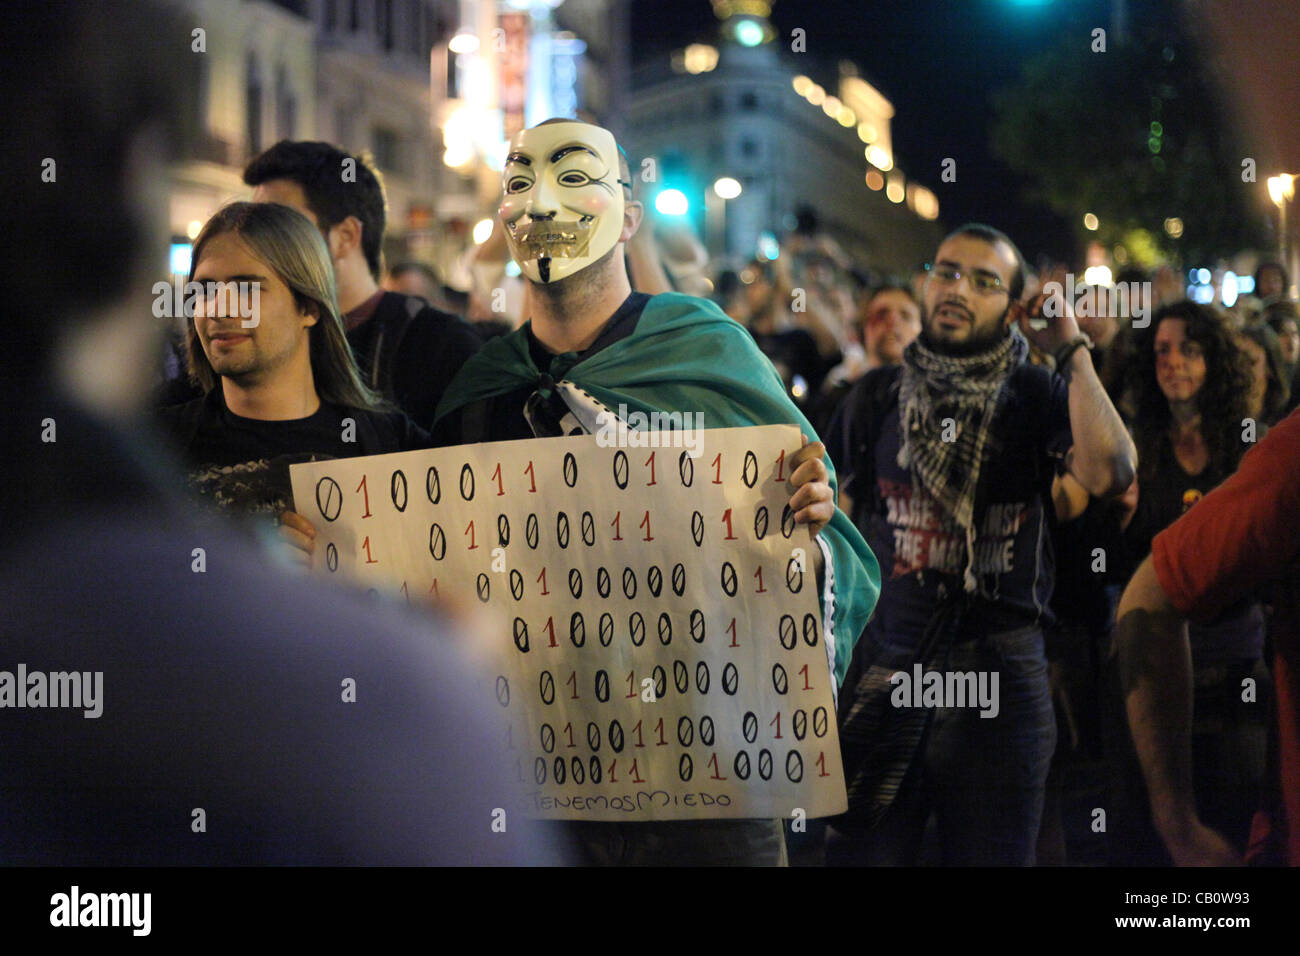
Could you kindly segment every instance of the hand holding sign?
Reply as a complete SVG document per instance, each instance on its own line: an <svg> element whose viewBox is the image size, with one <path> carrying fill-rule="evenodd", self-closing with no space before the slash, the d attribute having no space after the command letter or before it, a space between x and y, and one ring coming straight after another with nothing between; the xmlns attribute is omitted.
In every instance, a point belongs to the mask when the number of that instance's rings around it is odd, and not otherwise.
<svg viewBox="0 0 1300 956"><path fill-rule="evenodd" d="M798 806L812 816L838 813L846 807L829 673L830 640L823 630L810 543L795 532L801 521L817 532L834 512L819 443L806 444L791 426L707 430L706 449L696 457L667 445L672 433L660 432L654 445L606 449L589 436L498 443L293 466L295 500L316 526L317 565L411 602L429 594L496 608L507 626L476 636L496 675L485 690L501 709L501 736L519 781L531 790L526 811L543 816L604 820L787 816Z"/></svg>

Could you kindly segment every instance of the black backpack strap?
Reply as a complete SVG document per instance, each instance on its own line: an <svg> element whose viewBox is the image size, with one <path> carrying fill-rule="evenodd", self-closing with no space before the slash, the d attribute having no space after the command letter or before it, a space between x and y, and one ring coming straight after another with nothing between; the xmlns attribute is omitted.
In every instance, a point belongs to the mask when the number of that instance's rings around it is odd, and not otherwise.
<svg viewBox="0 0 1300 956"><path fill-rule="evenodd" d="M868 516L879 511L881 502L875 467L875 451L883 431L886 416L894 404L900 380L901 366L892 366L870 375L859 390L854 414L862 424L861 439L854 450L854 495L852 520L860 530L865 528Z"/></svg>

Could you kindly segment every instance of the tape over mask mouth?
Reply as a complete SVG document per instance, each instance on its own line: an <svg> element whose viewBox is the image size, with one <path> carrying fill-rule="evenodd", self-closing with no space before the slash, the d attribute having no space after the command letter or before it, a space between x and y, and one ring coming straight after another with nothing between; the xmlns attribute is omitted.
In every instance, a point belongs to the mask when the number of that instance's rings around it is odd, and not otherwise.
<svg viewBox="0 0 1300 956"><path fill-rule="evenodd" d="M512 237L521 256L527 260L560 258L567 259L587 256L592 234L592 223L578 221L562 223L549 220L539 220L512 229Z"/></svg>

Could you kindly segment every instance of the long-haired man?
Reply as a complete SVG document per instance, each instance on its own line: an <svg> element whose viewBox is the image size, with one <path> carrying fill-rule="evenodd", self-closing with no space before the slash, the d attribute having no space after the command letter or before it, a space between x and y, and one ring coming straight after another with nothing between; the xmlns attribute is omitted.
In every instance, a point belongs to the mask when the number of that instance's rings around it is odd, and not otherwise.
<svg viewBox="0 0 1300 956"><path fill-rule="evenodd" d="M224 508L243 513L268 513L280 518L291 505L290 463L385 453L424 447L427 436L401 413L385 405L361 379L339 315L334 276L322 237L305 217L285 205L239 202L223 207L204 227L195 241L190 276L194 313L188 332L189 374L205 393L202 398L159 412L190 469L193 490Z"/></svg>

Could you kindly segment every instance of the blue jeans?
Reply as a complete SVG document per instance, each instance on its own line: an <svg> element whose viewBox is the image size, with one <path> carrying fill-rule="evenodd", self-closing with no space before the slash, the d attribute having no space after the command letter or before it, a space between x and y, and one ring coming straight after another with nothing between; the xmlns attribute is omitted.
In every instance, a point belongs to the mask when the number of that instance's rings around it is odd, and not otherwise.
<svg viewBox="0 0 1300 956"><path fill-rule="evenodd" d="M1046 779L1056 740L1056 726L1051 700L1042 632L1037 625L953 644L945 670L998 674L998 711L995 717L981 717L979 707L937 707L893 803L877 826L870 828L848 815L833 820L827 834L827 865L916 865L928 817L935 813L943 865L1032 865L1044 800ZM877 636L872 654L877 663L910 671L911 649Z"/></svg>

